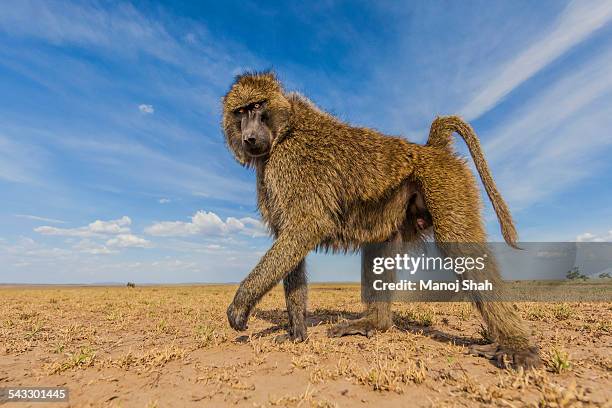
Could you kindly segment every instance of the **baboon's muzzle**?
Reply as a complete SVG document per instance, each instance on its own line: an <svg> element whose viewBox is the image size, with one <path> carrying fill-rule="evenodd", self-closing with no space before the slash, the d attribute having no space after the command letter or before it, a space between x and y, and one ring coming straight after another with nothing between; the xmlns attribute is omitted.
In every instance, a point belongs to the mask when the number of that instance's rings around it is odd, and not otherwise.
<svg viewBox="0 0 612 408"><path fill-rule="evenodd" d="M269 129L261 119L261 113L257 112L249 112L248 117L243 121L242 134L242 144L244 149L247 154L253 157L258 157L267 154L270 148L271 137L271 133Z"/></svg>

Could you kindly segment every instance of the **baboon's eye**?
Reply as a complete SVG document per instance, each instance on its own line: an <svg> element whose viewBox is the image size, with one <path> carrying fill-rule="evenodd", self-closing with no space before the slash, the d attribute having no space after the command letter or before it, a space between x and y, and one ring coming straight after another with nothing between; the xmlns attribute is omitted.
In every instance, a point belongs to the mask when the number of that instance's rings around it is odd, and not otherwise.
<svg viewBox="0 0 612 408"><path fill-rule="evenodd" d="M237 113L242 114L246 112L246 109L244 108L239 108L237 111Z"/></svg>
<svg viewBox="0 0 612 408"><path fill-rule="evenodd" d="M261 105L260 103L256 103L252 106L256 109L258 109L262 106Z"/></svg>

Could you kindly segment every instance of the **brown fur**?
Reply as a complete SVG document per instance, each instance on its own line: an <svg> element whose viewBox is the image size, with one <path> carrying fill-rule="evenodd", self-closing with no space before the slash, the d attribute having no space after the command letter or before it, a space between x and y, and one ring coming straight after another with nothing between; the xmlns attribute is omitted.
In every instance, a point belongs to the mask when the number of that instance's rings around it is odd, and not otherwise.
<svg viewBox="0 0 612 408"><path fill-rule="evenodd" d="M223 101L223 124L227 145L241 164L254 167L256 172L258 205L264 221L276 238L274 244L240 286L227 313L233 329L244 330L251 310L261 297L280 281L284 281L291 336L297 340L305 340L306 282L304 259L310 250L355 251L370 243L388 242L385 250L392 250L394 244L418 239L423 228L433 226L434 237L438 243L481 243L487 240L480 213L481 204L476 182L465 161L452 152L451 135L456 131L464 138L500 221L504 238L511 245L516 245L516 232L508 209L496 188L472 128L456 116L438 118L433 122L428 145L413 144L402 138L386 136L372 129L351 126L320 110L303 96L286 93L273 73L245 74L238 77ZM516 313L510 305L490 299L476 298L475 303L497 343L494 353L498 358L508 355L517 366L537 364L537 351L532 347ZM236 109L262 100L267 101L268 125L272 138L270 152L263 157L251 158L242 148L240 122L235 116ZM368 334L375 330L387 330L391 324L390 303L368 302L364 318L333 327L329 335ZM453 254L453 246L441 247L448 253ZM500 274L492 267L491 276L496 279ZM374 254L364 254L364 259Z"/></svg>

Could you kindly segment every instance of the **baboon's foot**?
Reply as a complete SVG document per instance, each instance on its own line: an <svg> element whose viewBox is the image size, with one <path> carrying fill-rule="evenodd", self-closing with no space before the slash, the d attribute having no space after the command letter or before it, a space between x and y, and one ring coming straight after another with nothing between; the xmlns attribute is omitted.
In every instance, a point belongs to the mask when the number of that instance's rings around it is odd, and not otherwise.
<svg viewBox="0 0 612 408"><path fill-rule="evenodd" d="M362 335L368 337L372 337L376 331L385 331L389 329L390 325L382 325L374 319L370 317L365 317L354 320L352 320L339 323L331 327L328 331L328 337L340 337L348 335Z"/></svg>
<svg viewBox="0 0 612 408"><path fill-rule="evenodd" d="M298 324L294 324L290 325L289 329L288 334L289 339L294 342L304 342L307 338L307 329L305 324L303 321Z"/></svg>
<svg viewBox="0 0 612 408"><path fill-rule="evenodd" d="M487 358L494 361L501 368L516 368L523 367L524 369L540 367L542 363L539 354L538 346L532 346L519 350L514 350L503 347L496 343L486 345L472 345L469 350L470 354L476 355Z"/></svg>
<svg viewBox="0 0 612 408"><path fill-rule="evenodd" d="M227 310L227 315L230 326L235 330L239 331L243 331L249 328L247 324L249 315L249 309L237 306L233 301L229 306Z"/></svg>
<svg viewBox="0 0 612 408"><path fill-rule="evenodd" d="M308 336L307 337L307 332L305 328L304 329L299 331L295 333L289 332L286 334L277 336L274 340L278 343L283 343L287 342L298 343L306 341Z"/></svg>

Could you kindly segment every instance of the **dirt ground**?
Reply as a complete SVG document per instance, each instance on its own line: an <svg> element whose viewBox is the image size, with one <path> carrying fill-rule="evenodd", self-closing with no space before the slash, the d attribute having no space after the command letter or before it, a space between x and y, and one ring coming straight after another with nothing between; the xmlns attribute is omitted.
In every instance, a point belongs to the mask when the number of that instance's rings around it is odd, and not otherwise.
<svg viewBox="0 0 612 408"><path fill-rule="evenodd" d="M524 303L516 305L539 341L546 366L539 370L519 371L499 369L486 359L466 354L467 345L480 342L487 336L471 306L465 303L396 304L395 328L370 338L360 337L328 338L325 331L338 320L355 317L360 310L359 285L311 285L309 303L309 341L297 345L283 340L286 315L282 291L278 288L265 297L256 310L245 333L233 332L226 322L225 312L236 286L102 287L0 287L0 386L61 386L69 388L70 403L11 403L3 406L26 407L62 406L165 407L200 406L298 407L476 406L487 405L510 407L535 406L549 407L612 406L612 303Z"/></svg>

